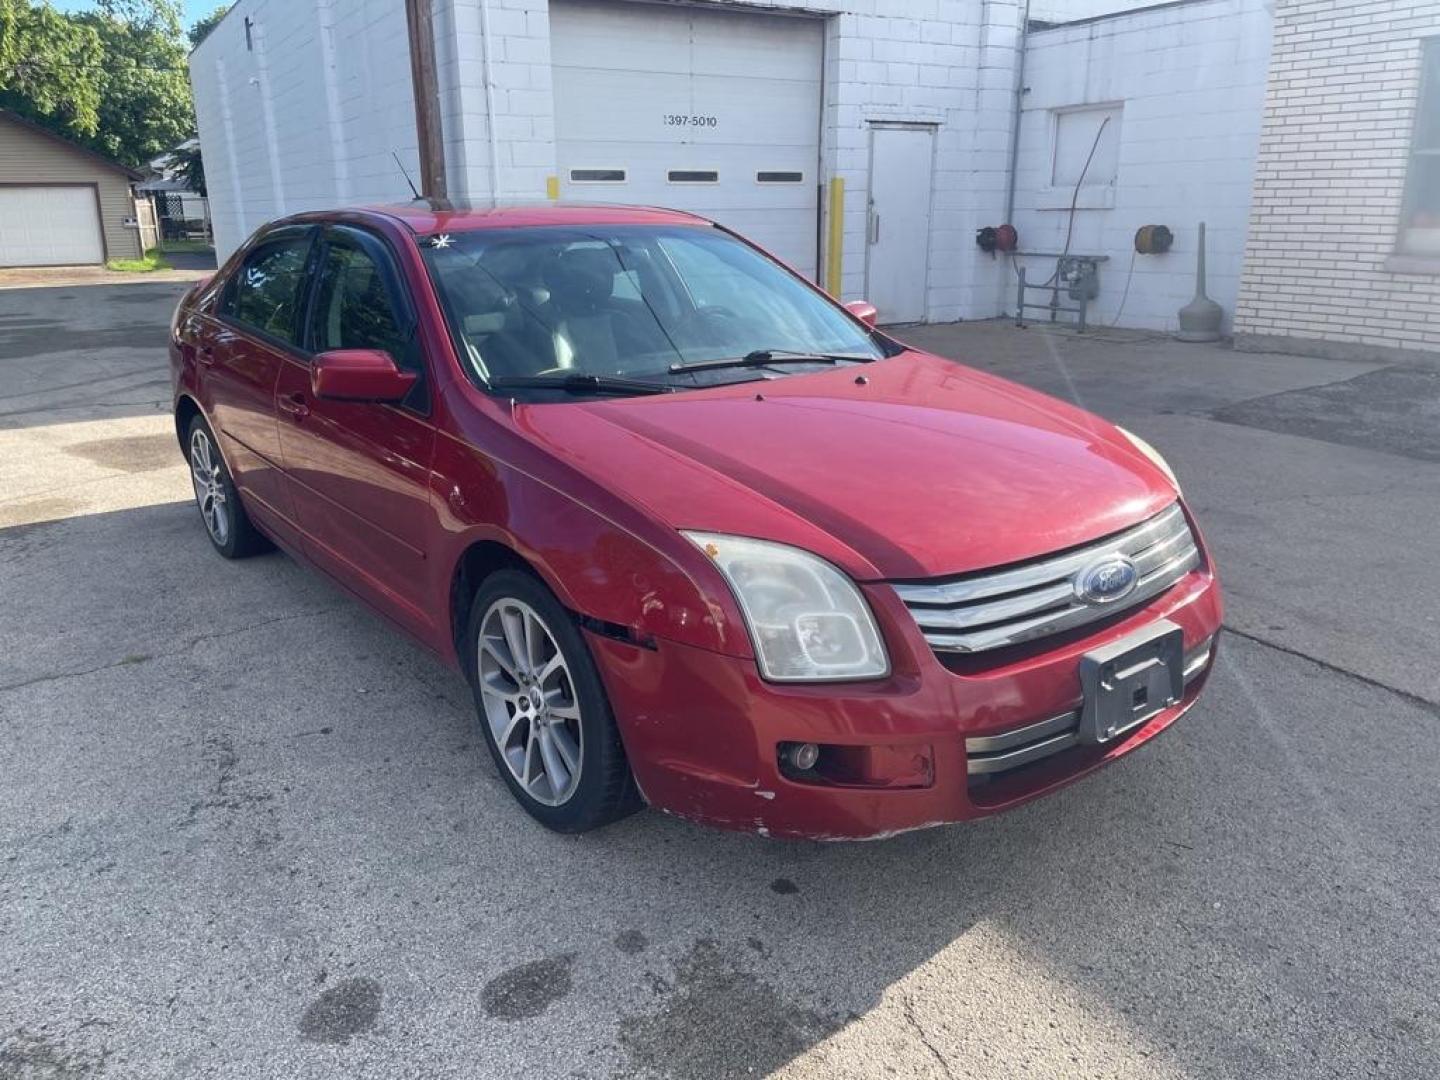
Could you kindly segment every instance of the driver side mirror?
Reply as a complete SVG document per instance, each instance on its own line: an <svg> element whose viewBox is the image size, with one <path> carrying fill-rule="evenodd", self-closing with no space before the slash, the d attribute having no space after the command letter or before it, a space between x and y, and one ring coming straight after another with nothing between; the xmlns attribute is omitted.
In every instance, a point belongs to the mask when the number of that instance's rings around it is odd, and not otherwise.
<svg viewBox="0 0 1440 1080"><path fill-rule="evenodd" d="M413 372L401 371L387 352L373 349L342 349L321 353L314 358L311 373L311 388L315 398L335 400L381 402L398 402L405 398L419 377Z"/></svg>
<svg viewBox="0 0 1440 1080"><path fill-rule="evenodd" d="M844 304L845 309L862 322L866 326L873 329L876 325L878 314L876 306L865 300L852 300Z"/></svg>

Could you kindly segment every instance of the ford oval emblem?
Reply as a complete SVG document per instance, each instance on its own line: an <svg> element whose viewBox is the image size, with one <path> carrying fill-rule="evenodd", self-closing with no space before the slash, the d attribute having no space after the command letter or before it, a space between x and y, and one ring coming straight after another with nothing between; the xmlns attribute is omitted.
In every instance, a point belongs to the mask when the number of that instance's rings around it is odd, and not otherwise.
<svg viewBox="0 0 1440 1080"><path fill-rule="evenodd" d="M1109 555L1083 568L1074 579L1074 590L1077 597L1086 604L1101 605L1113 603L1129 595L1138 585L1138 573L1132 561L1123 555Z"/></svg>

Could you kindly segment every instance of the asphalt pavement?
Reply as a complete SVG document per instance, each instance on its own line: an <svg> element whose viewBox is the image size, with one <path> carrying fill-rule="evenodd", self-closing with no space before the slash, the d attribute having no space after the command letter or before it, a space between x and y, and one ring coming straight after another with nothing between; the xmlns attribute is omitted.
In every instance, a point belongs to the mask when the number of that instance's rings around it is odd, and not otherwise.
<svg viewBox="0 0 1440 1080"><path fill-rule="evenodd" d="M579 838L549 834L515 808L480 740L462 679L331 586L278 554L227 564L208 548L166 411L165 328L181 283L0 290L0 1080L148 1078L792 1077L1422 1078L1440 1075L1440 843L1440 572L1440 443L1434 371L1255 354L1107 331L1088 341L993 323L913 329L901 336L1084 404L1131 427L1169 455L1216 551L1227 590L1227 631L1206 699L1162 740L1061 794L995 819L864 844L807 844L705 830L650 811Z"/></svg>

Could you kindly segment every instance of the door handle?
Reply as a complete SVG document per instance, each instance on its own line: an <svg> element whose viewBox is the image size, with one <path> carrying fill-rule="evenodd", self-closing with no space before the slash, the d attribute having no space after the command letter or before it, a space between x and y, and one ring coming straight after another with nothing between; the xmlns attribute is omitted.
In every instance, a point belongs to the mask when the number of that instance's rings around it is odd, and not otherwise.
<svg viewBox="0 0 1440 1080"><path fill-rule="evenodd" d="M279 409L288 414L298 421L309 415L310 410L302 394L296 393L279 397L277 403Z"/></svg>
<svg viewBox="0 0 1440 1080"><path fill-rule="evenodd" d="M871 244L878 244L880 240L880 215L872 210L870 222L870 230L871 234L870 239Z"/></svg>

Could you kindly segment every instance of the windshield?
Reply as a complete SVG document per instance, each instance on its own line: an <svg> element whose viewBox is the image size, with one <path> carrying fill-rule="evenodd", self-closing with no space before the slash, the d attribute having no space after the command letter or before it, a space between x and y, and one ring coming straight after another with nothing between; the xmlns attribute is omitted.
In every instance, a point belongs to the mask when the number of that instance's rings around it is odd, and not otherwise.
<svg viewBox="0 0 1440 1080"><path fill-rule="evenodd" d="M630 379L681 388L809 370L803 362L700 371L674 371L682 365L772 353L818 354L817 365L852 358L864 362L888 355L883 342L788 271L746 244L713 227L685 226L536 227L510 230L489 229L422 237L420 244L460 349L481 382L504 386L507 380L555 381L573 392L587 383L572 376Z"/></svg>

